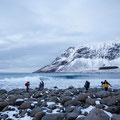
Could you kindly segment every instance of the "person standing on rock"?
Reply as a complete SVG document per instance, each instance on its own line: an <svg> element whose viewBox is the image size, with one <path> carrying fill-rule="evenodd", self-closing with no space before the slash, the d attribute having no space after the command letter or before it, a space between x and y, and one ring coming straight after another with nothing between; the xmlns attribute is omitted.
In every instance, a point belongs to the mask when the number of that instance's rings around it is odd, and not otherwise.
<svg viewBox="0 0 120 120"><path fill-rule="evenodd" d="M42 82L42 87L44 90L44 82L42 80L41 84Z"/></svg>
<svg viewBox="0 0 120 120"><path fill-rule="evenodd" d="M84 86L86 89L87 90L88 90L90 86L90 82L88 81L86 81Z"/></svg>
<svg viewBox="0 0 120 120"><path fill-rule="evenodd" d="M103 83L105 90L106 91L108 91L108 86L111 86L111 84L107 82L107 81L106 79Z"/></svg>
<svg viewBox="0 0 120 120"><path fill-rule="evenodd" d="M29 89L30 83L27 81L25 84L27 92L29 92Z"/></svg>
<svg viewBox="0 0 120 120"><path fill-rule="evenodd" d="M43 89L42 88L42 82L40 82L39 86L39 90Z"/></svg>

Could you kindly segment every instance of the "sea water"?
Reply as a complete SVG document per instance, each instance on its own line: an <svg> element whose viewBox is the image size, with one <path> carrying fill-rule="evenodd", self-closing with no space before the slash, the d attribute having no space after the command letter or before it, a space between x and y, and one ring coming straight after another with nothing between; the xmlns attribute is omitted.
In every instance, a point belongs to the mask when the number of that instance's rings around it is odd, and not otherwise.
<svg viewBox="0 0 120 120"><path fill-rule="evenodd" d="M57 86L59 88L66 88L72 85L73 86L78 88L80 87L84 87L84 84L87 79L90 83L90 87L101 87L101 81L107 80L112 86L112 88L120 88L120 73L105 73L97 74L99 73L93 74L84 74L66 73L0 73L0 89L4 89L9 90L19 88L25 88L25 84L28 80L30 83L30 88L34 88L39 87L39 84L41 80L43 80L46 88L54 88L52 87Z"/></svg>

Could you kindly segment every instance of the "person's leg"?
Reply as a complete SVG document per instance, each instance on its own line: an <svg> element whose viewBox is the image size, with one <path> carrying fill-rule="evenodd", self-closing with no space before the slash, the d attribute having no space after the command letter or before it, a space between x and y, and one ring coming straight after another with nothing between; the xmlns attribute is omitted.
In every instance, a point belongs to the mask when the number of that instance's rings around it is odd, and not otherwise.
<svg viewBox="0 0 120 120"><path fill-rule="evenodd" d="M107 89L109 88L105 87L105 91L109 90Z"/></svg>
<svg viewBox="0 0 120 120"><path fill-rule="evenodd" d="M28 91L28 86L27 88L27 93Z"/></svg>

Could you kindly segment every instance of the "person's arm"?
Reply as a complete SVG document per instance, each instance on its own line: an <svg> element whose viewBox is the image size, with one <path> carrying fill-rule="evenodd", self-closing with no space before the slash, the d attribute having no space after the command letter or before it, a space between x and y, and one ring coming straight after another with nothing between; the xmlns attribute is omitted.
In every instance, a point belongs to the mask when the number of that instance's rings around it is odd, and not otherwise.
<svg viewBox="0 0 120 120"><path fill-rule="evenodd" d="M112 87L112 85L111 84L107 82L108 85Z"/></svg>

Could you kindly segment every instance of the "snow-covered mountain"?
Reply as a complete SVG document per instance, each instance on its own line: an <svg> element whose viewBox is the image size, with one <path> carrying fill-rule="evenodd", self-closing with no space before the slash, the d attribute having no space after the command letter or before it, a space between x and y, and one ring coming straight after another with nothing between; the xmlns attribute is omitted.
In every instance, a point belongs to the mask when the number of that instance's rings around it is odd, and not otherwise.
<svg viewBox="0 0 120 120"><path fill-rule="evenodd" d="M85 45L77 47L71 47L66 50L61 56L56 58L51 64L44 67L36 71L37 72L79 72L83 70L96 70L100 67L105 66L116 66L120 67L120 41L115 42L106 43L90 45Z"/></svg>

